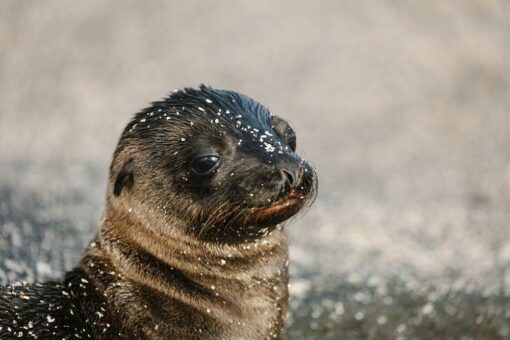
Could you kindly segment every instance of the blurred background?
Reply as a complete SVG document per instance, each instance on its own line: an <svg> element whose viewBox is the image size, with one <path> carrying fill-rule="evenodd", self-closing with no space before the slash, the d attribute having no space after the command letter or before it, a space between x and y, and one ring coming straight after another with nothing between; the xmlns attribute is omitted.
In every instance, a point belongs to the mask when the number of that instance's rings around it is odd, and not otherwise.
<svg viewBox="0 0 510 340"><path fill-rule="evenodd" d="M504 0L408 1L252 1L248 2L214 1L14 1L0 1L0 284L16 280L42 280L59 276L75 264L86 242L92 237L103 207L108 164L122 129L135 112L177 88L206 84L248 94L291 122L298 134L298 151L319 169L320 192L316 205L290 228L292 265L291 303L285 339L510 339L510 4Z"/></svg>

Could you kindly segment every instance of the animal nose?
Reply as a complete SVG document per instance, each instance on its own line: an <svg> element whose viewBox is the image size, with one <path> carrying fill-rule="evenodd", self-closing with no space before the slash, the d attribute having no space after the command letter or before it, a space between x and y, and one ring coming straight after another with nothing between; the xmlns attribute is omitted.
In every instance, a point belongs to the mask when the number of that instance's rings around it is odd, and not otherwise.
<svg viewBox="0 0 510 340"><path fill-rule="evenodd" d="M282 169L283 176L286 182L288 182L293 188L296 184L297 180L296 181L297 176L294 172L287 169Z"/></svg>
<svg viewBox="0 0 510 340"><path fill-rule="evenodd" d="M300 162L286 161L282 161L279 165L281 175L284 181L291 187L297 187L301 181L303 174L304 169L302 164Z"/></svg>

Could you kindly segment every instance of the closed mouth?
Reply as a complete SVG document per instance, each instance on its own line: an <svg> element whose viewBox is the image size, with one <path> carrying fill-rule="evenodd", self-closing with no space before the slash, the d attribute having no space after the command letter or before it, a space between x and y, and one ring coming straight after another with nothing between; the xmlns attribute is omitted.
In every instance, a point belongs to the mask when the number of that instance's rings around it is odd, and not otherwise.
<svg viewBox="0 0 510 340"><path fill-rule="evenodd" d="M305 196L301 193L295 190L291 190L288 194L269 204L264 206L246 209L246 210L241 219L245 224L249 224L253 223L259 225L272 225L280 223L294 215L302 208L305 203Z"/></svg>

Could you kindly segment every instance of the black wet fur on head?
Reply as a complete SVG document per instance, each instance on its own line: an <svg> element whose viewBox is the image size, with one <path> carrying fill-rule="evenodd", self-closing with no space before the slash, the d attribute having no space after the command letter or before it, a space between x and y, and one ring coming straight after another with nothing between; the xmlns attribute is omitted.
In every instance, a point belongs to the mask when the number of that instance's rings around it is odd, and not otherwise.
<svg viewBox="0 0 510 340"><path fill-rule="evenodd" d="M139 201L144 207L158 212L165 225L180 225L197 237L220 242L235 242L261 236L264 232L287 219L297 211L272 215L268 213L250 216L249 212L267 206L285 197L290 193L303 202L302 206L309 205L316 196L317 182L315 170L295 153L292 147L295 142L295 133L286 121L271 114L268 109L247 96L231 91L214 89L203 85L198 89L188 88L174 92L168 97L137 113L125 129L115 152L111 170L111 177L115 184L112 189L113 199L122 199L128 195L134 195L130 199ZM218 163L211 173L199 176L193 169L193 161L206 156L218 157ZM211 164L217 159L212 157Z"/></svg>

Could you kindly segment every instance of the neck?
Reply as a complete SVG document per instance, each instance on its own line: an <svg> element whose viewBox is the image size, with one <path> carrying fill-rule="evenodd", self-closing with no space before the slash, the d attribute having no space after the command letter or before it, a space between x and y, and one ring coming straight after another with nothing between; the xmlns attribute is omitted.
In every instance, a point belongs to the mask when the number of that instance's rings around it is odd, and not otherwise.
<svg viewBox="0 0 510 340"><path fill-rule="evenodd" d="M99 289L104 291L121 320L141 326L133 332L156 338L171 335L199 335L204 338L210 337L233 338L237 337L252 338L264 337L279 331L286 305L287 289L287 239L282 230L276 229L264 238L236 245L223 245L206 243L174 229L160 234L151 228L120 214L110 213L103 218L95 246L89 247L83 261L83 266L96 281ZM182 333L176 333L175 324L168 321L174 319L184 321ZM274 307L282 304L279 311Z"/></svg>

